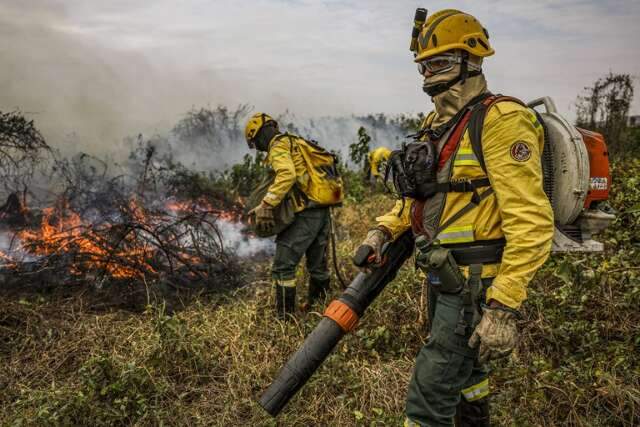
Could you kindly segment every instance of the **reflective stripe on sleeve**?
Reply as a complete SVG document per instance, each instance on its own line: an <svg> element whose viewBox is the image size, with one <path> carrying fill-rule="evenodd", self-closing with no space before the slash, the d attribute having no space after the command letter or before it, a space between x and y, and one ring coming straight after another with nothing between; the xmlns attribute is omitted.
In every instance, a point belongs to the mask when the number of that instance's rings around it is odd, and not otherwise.
<svg viewBox="0 0 640 427"><path fill-rule="evenodd" d="M437 239L443 244L473 242L474 238L473 225L464 225L462 226L454 226L448 227L438 234Z"/></svg>
<svg viewBox="0 0 640 427"><path fill-rule="evenodd" d="M454 159L454 166L480 166L480 164L472 149L470 148L460 148L457 153Z"/></svg>
<svg viewBox="0 0 640 427"><path fill-rule="evenodd" d="M470 387L462 390L462 394L467 402L471 402L488 396L489 392L489 382L488 378L481 382Z"/></svg>

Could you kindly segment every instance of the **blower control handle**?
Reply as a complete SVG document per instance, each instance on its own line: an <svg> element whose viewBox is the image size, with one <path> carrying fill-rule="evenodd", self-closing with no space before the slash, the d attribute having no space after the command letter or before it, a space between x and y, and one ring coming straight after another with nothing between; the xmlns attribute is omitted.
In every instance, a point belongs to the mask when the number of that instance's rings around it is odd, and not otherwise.
<svg viewBox="0 0 640 427"><path fill-rule="evenodd" d="M355 266L360 267L365 267L374 263L376 258L374 248L368 245L361 245L357 250L355 255L353 256L352 260ZM383 255L383 260L380 264L384 264L386 258L385 255L391 242L387 242L382 245L381 252L382 257Z"/></svg>
<svg viewBox="0 0 640 427"><path fill-rule="evenodd" d="M371 255L375 255L374 248L368 245L361 245L357 250L353 258L353 263L358 267L362 267L366 266L369 262L368 261Z"/></svg>

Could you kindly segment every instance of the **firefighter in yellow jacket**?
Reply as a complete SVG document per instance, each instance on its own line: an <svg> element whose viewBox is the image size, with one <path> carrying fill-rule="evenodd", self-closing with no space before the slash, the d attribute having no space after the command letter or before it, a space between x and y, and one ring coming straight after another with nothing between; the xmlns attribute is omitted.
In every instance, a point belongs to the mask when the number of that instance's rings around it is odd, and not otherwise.
<svg viewBox="0 0 640 427"><path fill-rule="evenodd" d="M491 96L481 69L483 58L493 54L487 30L472 16L456 10L443 10L431 16L416 27L415 60L424 79L423 88L435 105L435 111L427 116L418 135L415 149L425 148L423 165L432 164L434 184L421 186L430 190L398 202L393 210L377 219L377 227L370 231L363 244L374 248L379 261L381 246L411 228L416 238L417 249L416 264L427 272L430 325L430 337L418 355L407 395L405 426L450 426L454 423L463 426L489 426L487 361L508 355L515 345L517 337L516 320L519 308L526 297L527 284L549 255L553 233L553 212L543 189L541 159L545 133L534 112L515 100ZM430 164L427 144L431 144L436 156ZM454 266L453 270L444 268L445 264Z"/></svg>
<svg viewBox="0 0 640 427"><path fill-rule="evenodd" d="M287 133L281 133L275 120L267 114L257 113L250 118L245 129L245 137L250 147L267 153L266 164L275 176L262 201L252 212L255 216L256 227L265 230L275 225L274 210L291 191L294 195L293 199L295 214L294 221L276 236L276 250L271 273L275 291L277 314L281 317L294 313L296 294L296 271L301 258L306 255L306 265L310 278L307 301L309 305L319 298L324 297L330 286L330 279L327 260L327 251L330 229L330 217L329 206L339 204L342 200L342 182L333 163L334 157L319 146L298 136Z"/></svg>
<svg viewBox="0 0 640 427"><path fill-rule="evenodd" d="M369 167L367 172L368 178L373 178L374 180L382 177L382 175L389 157L391 153L390 149L386 147L378 147L368 153L368 165Z"/></svg>

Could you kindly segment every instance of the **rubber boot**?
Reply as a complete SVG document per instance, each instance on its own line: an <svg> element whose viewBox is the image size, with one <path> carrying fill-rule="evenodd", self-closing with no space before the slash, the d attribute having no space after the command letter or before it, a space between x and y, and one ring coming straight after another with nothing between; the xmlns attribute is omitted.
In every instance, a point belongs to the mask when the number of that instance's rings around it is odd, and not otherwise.
<svg viewBox="0 0 640 427"><path fill-rule="evenodd" d="M286 315L295 315L296 288L291 286L283 286L276 283L275 288L276 316L281 319L285 319L289 316Z"/></svg>
<svg viewBox="0 0 640 427"><path fill-rule="evenodd" d="M330 288L330 279L319 280L312 278L310 278L308 293L308 297L307 302L310 307L313 303L319 299L325 299Z"/></svg>
<svg viewBox="0 0 640 427"><path fill-rule="evenodd" d="M464 398L462 398L456 409L455 422L455 427L490 427L489 406L489 398L485 397L468 403Z"/></svg>

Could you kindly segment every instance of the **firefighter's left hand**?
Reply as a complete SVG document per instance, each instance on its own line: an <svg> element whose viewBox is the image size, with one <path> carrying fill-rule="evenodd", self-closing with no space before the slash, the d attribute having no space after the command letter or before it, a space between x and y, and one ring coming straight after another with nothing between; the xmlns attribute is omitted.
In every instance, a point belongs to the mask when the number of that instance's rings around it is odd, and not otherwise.
<svg viewBox="0 0 640 427"><path fill-rule="evenodd" d="M518 336L516 322L516 314L509 310L494 305L483 308L483 314L481 320L475 329L469 341L469 345L472 349L479 345L479 354L478 359L481 364L491 360L508 356L516 346Z"/></svg>
<svg viewBox="0 0 640 427"><path fill-rule="evenodd" d="M264 202L263 201L260 205L253 209L249 212L250 218L253 214L256 228L262 231L267 232L275 227L275 222L273 208L272 206Z"/></svg>

